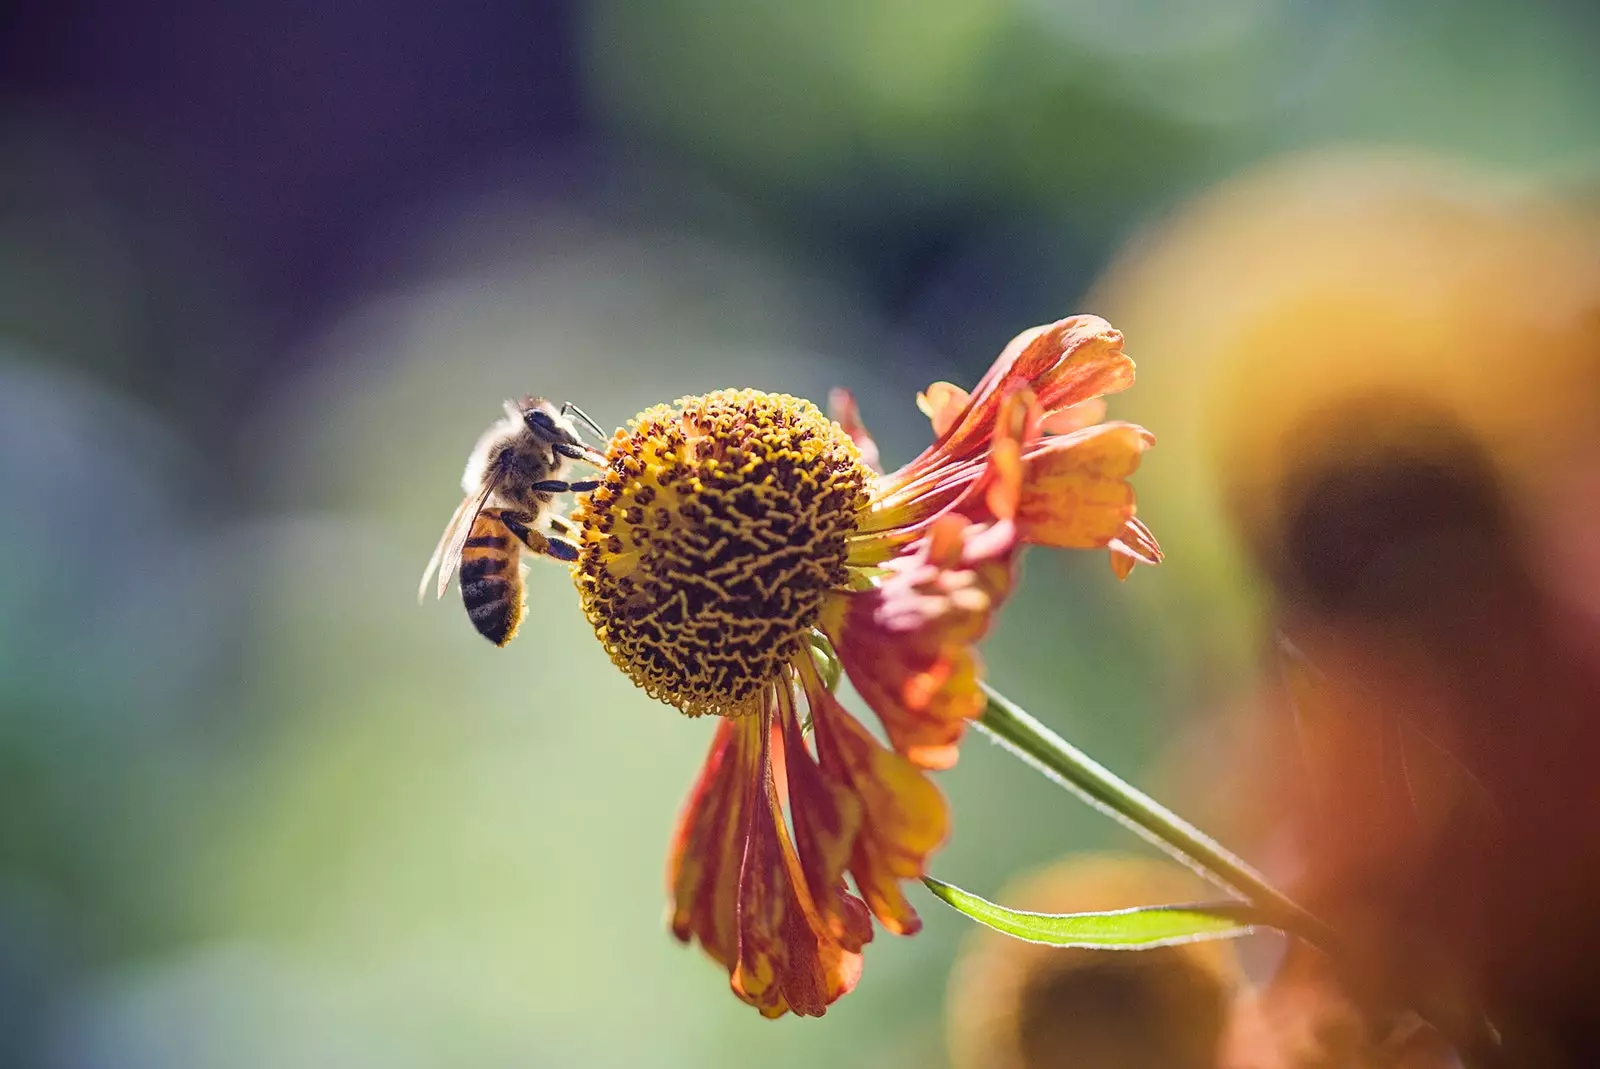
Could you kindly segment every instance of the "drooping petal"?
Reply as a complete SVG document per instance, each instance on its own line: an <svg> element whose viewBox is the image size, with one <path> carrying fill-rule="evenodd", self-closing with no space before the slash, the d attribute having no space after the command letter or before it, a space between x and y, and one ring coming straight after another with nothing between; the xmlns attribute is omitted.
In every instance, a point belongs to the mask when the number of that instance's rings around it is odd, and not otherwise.
<svg viewBox="0 0 1600 1069"><path fill-rule="evenodd" d="M983 711L985 699L978 686L979 661L972 647L988 628L991 615L1013 585L1017 531L1010 521L976 525L961 515L944 515L905 553L887 562L878 586L837 596L825 605L820 623L852 683L879 716L895 749L923 768L947 768L956 761L956 746L968 721Z"/></svg>
<svg viewBox="0 0 1600 1069"><path fill-rule="evenodd" d="M944 798L925 773L910 760L882 746L832 696L813 669L801 672L813 721L820 771L836 788L855 798L862 817L848 855L849 870L869 909L888 930L905 936L920 930L921 921L901 890L901 883L924 875L929 856L942 845L949 833L949 812Z"/></svg>
<svg viewBox="0 0 1600 1069"><path fill-rule="evenodd" d="M1143 452L1153 443L1153 437L1141 428L1127 423L1103 423L1068 435L1042 440L1026 453L1021 497L1016 516L1022 539L1029 543L1069 548L1099 548L1117 538L1135 515L1135 494L1127 479L1138 466Z"/></svg>
<svg viewBox="0 0 1600 1069"><path fill-rule="evenodd" d="M864 904L847 890L843 877L850 865L851 851L861 831L863 816L862 800L844 783L823 773L806 747L790 696L785 692L780 703L781 736L786 755L782 774L786 779L796 847L807 886L829 934L848 950L858 950L872 938L871 922Z"/></svg>
<svg viewBox="0 0 1600 1069"><path fill-rule="evenodd" d="M856 915L840 939L817 908L785 828L768 745L772 715L770 709L741 719L725 719L718 727L706 765L687 802L675 840L669 878L673 896L672 932L681 940L697 939L710 956L728 969L733 992L767 1016L776 1017L791 1010L800 1015L821 1015L829 1004L854 987L861 970L860 946L872 935L863 904L848 894ZM814 768L808 753L791 754L790 762Z"/></svg>
<svg viewBox="0 0 1600 1069"><path fill-rule="evenodd" d="M712 958L731 970L736 961L738 938L736 915L740 878L759 777L760 743L760 716L724 719L718 724L707 759L682 811L669 856L668 886L672 899L671 931L683 943L696 938Z"/></svg>
<svg viewBox="0 0 1600 1069"><path fill-rule="evenodd" d="M848 950L829 932L827 924L818 912L788 834L770 764L763 760L739 885L737 914L738 954L729 979L734 992L769 1018L792 1011L801 1016L820 1016L832 1002L852 989L861 975L862 958L858 950ZM791 754L790 761L801 760L801 754Z"/></svg>

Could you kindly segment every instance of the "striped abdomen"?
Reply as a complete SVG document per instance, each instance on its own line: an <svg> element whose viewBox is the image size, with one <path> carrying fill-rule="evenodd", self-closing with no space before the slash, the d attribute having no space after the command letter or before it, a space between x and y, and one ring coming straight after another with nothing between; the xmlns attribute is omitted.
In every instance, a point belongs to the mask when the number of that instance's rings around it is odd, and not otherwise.
<svg viewBox="0 0 1600 1069"><path fill-rule="evenodd" d="M501 520L499 509L483 509L477 516L464 544L459 572L460 587L464 604L474 625L481 634L499 646L505 646L515 634L524 614L524 594L519 562L522 545Z"/></svg>

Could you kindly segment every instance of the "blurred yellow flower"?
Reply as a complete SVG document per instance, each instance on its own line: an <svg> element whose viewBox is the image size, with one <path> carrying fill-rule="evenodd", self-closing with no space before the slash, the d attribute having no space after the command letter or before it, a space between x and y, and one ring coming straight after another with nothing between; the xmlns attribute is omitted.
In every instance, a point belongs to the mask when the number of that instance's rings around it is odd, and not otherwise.
<svg viewBox="0 0 1600 1069"><path fill-rule="evenodd" d="M1600 220L1548 192L1432 160L1396 154L1345 152L1300 156L1258 169L1201 197L1134 243L1096 288L1094 300L1140 340L1142 357L1162 369L1158 389L1141 391L1140 412L1181 445L1147 476L1198 507L1215 492L1258 550L1274 554L1295 487L1327 460L1344 463L1363 447L1386 451L1407 445L1392 432L1365 446L1347 431L1352 423L1399 425L1410 408L1418 425L1449 423L1481 443L1532 515L1542 511L1576 458L1574 446L1600 435Z"/></svg>
<svg viewBox="0 0 1600 1069"><path fill-rule="evenodd" d="M950 1055L953 1069L1044 1069L1067 1065L1080 1069L1216 1069L1226 1034L1230 1003L1245 981L1232 942L1210 941L1136 952L1056 948L1024 942L985 929L971 935L951 977L948 1016ZM1093 911L1201 900L1215 894L1199 877L1171 863L1122 854L1075 855L1016 881L998 896L1010 907L1052 913Z"/></svg>

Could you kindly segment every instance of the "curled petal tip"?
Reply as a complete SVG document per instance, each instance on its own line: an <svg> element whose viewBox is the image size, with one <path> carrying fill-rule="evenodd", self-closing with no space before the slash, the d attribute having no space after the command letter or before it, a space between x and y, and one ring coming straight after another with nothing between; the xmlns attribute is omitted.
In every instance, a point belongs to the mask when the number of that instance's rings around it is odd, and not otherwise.
<svg viewBox="0 0 1600 1069"><path fill-rule="evenodd" d="M1111 566L1118 579L1125 580L1137 564L1157 565L1164 559L1164 554L1151 531L1142 521L1135 517L1129 519L1121 532L1107 545L1111 552Z"/></svg>
<svg viewBox="0 0 1600 1069"><path fill-rule="evenodd" d="M916 402L920 411L930 419L935 437L943 436L956 422L971 399L967 391L949 382L940 381L932 384L924 391L917 395Z"/></svg>

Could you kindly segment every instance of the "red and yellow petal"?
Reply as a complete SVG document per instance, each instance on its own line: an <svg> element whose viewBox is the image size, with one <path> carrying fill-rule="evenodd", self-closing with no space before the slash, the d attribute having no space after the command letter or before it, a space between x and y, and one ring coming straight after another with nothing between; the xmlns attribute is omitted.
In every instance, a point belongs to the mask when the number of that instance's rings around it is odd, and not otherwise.
<svg viewBox="0 0 1600 1069"><path fill-rule="evenodd" d="M929 418L935 437L943 435L953 426L970 400L970 394L960 387L946 381L938 381L916 396L917 408ZM1104 399L1094 398L1058 410L1044 419L1040 429L1047 434L1067 434L1104 420L1107 409Z"/></svg>
<svg viewBox="0 0 1600 1069"><path fill-rule="evenodd" d="M1135 382L1135 364L1123 351L1123 335L1103 318L1080 314L1042 328L1017 363L1016 372L1038 395L1046 413L1054 414L1089 400L1129 389Z"/></svg>
<svg viewBox="0 0 1600 1069"><path fill-rule="evenodd" d="M1044 419L1040 427L1044 433L1052 435L1065 435L1101 422L1106 418L1107 404L1102 398L1096 398L1056 411Z"/></svg>
<svg viewBox="0 0 1600 1069"><path fill-rule="evenodd" d="M864 814L861 798L847 784L824 774L805 747L798 717L787 700L780 709L782 739L785 753L784 770L797 851L810 894L829 935L848 950L858 950L873 937L870 919L864 904L847 890L843 878L850 866L852 849L861 832Z"/></svg>
<svg viewBox="0 0 1600 1069"><path fill-rule="evenodd" d="M1025 388L1036 393L1046 418L1103 395L1123 390L1134 384L1135 366L1122 350L1122 334L1100 317L1082 314L1029 330L1017 336L1004 350L969 397L948 384L935 384L918 402L935 420L937 438L933 445L909 465L889 477L892 483L908 479L934 465L971 459L983 452L992 440L1001 401L1014 390Z"/></svg>
<svg viewBox="0 0 1600 1069"><path fill-rule="evenodd" d="M704 766L682 810L669 857L668 885L673 905L671 920L672 933L683 942L697 939L712 958L731 970L737 956L738 934L735 921L740 879L758 777L760 756L759 716L720 720Z"/></svg>
<svg viewBox="0 0 1600 1069"><path fill-rule="evenodd" d="M863 817L849 852L849 871L873 915L890 931L907 936L921 929L921 921L901 889L902 882L923 876L929 858L949 835L949 812L944 798L928 777L914 762L882 746L838 703L812 669L802 673L814 727L818 761L826 777L856 798Z"/></svg>
<svg viewBox="0 0 1600 1069"><path fill-rule="evenodd" d="M972 646L987 630L991 615L1013 586L1017 530L1009 521L980 525L954 514L941 517L913 547L888 563L877 587L836 596L824 608L820 624L856 689L879 716L895 750L923 768L947 768L956 761L956 746L968 721L981 713L986 700L978 685L980 665Z"/></svg>
<svg viewBox="0 0 1600 1069"><path fill-rule="evenodd" d="M1038 437L1042 411L1035 394L1022 387L1002 399L996 421L995 434L981 481L984 491L983 504L989 518L1013 521L1019 509L1027 475L1024 448Z"/></svg>
<svg viewBox="0 0 1600 1069"><path fill-rule="evenodd" d="M860 945L871 937L864 907L856 900L857 922L844 940L836 936L816 906L784 824L769 751L770 709L747 717L724 720L719 724L706 765L686 804L674 845L668 878L673 896L672 930L680 940L697 939L709 955L729 970L731 987L739 997L771 1018L790 1012L816 1016L857 982L861 969Z"/></svg>
<svg viewBox="0 0 1600 1069"><path fill-rule="evenodd" d="M1067 548L1100 548L1117 538L1135 514L1135 495L1127 480L1138 466L1143 452L1153 444L1153 437L1141 427L1126 423L1102 423L1065 436L1043 439L1024 455L1022 487L1016 518L1024 542Z"/></svg>
<svg viewBox="0 0 1600 1069"><path fill-rule="evenodd" d="M739 953L729 981L736 994L771 1019L791 1011L801 1016L817 1016L858 982L863 962L858 948L850 951L829 933L807 888L805 877L787 832L771 767L763 760L760 779L758 810L752 817L739 886L737 921Z"/></svg>

